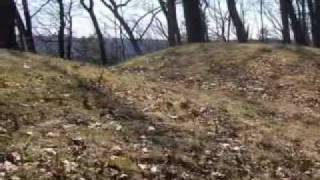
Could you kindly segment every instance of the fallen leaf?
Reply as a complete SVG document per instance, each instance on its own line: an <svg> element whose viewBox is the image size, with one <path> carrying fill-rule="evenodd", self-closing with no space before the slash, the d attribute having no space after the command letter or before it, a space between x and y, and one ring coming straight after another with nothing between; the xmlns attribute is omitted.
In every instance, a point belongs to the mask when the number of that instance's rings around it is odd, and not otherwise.
<svg viewBox="0 0 320 180"><path fill-rule="evenodd" d="M148 166L145 164L138 164L138 167L143 170L147 169Z"/></svg>
<svg viewBox="0 0 320 180"><path fill-rule="evenodd" d="M155 131L155 127L153 126L149 126L148 129L148 131Z"/></svg>
<svg viewBox="0 0 320 180"><path fill-rule="evenodd" d="M156 166L152 166L150 170L152 173L157 173L158 171L158 167Z"/></svg>
<svg viewBox="0 0 320 180"><path fill-rule="evenodd" d="M30 66L25 63L24 62L23 68L26 69L30 69L32 67Z"/></svg>

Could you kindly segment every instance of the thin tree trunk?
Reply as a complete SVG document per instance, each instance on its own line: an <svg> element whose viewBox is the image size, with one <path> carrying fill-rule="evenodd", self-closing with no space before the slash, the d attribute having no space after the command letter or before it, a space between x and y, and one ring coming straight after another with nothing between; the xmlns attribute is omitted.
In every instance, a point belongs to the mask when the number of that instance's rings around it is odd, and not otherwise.
<svg viewBox="0 0 320 180"><path fill-rule="evenodd" d="M314 43L316 47L320 47L320 32L319 34L320 30L320 1L318 0L316 1L315 2L315 18L314 16L315 21L316 29L315 27L317 34L316 32Z"/></svg>
<svg viewBox="0 0 320 180"><path fill-rule="evenodd" d="M297 44L302 45L306 45L308 44L306 39L304 33L301 23L297 17L291 0L286 0L289 16L290 16L292 29L294 33L294 37Z"/></svg>
<svg viewBox="0 0 320 180"><path fill-rule="evenodd" d="M207 43L209 40L209 34L208 30L207 19L205 11L207 8L207 4L205 8L203 11L200 7L201 12L201 16L202 24L203 28L202 26L204 33L204 38Z"/></svg>
<svg viewBox="0 0 320 180"><path fill-rule="evenodd" d="M113 14L123 27L129 37L129 39L136 53L136 54L141 55L142 53L142 51L139 44L137 39L135 37L133 32L125 20L120 14L118 10L118 7L116 7L116 2L112 0L110 0L112 5L112 6L108 4L105 0L102 0L102 2Z"/></svg>
<svg viewBox="0 0 320 180"><path fill-rule="evenodd" d="M239 15L237 10L235 1L233 0L227 0L227 4L230 15L231 18L234 25L235 26L238 39L239 42L247 42L248 40L248 33L245 28L244 24L241 19Z"/></svg>
<svg viewBox="0 0 320 180"><path fill-rule="evenodd" d="M167 12L168 30L168 38L169 44L170 46L174 46L180 44L181 44L181 39L180 30L178 25L176 9L176 0L168 0L167 4L168 14Z"/></svg>
<svg viewBox="0 0 320 180"><path fill-rule="evenodd" d="M100 51L102 63L103 65L107 65L108 63L107 57L106 53L105 44L104 38L102 33L97 19L94 13L92 12L90 13L89 13L95 29L96 31L96 33L98 38Z"/></svg>
<svg viewBox="0 0 320 180"><path fill-rule="evenodd" d="M22 51L26 51L26 48L27 50L25 43L26 45L23 33L25 32L21 31L20 27L19 29L18 27L19 37L19 46L20 44L19 49Z"/></svg>
<svg viewBox="0 0 320 180"><path fill-rule="evenodd" d="M310 19L311 25L311 31L313 43L314 43L315 35L316 37L317 32L315 26L316 28L315 20L315 16L313 0L307 0L309 12Z"/></svg>
<svg viewBox="0 0 320 180"><path fill-rule="evenodd" d="M120 32L121 46L121 50L122 60L126 59L126 48L124 40L124 36L122 27L120 27Z"/></svg>
<svg viewBox="0 0 320 180"><path fill-rule="evenodd" d="M73 20L72 16L70 16L69 23L69 27L68 31L69 29L68 35L67 50L67 59L71 60L72 58L72 54L73 38Z"/></svg>
<svg viewBox="0 0 320 180"><path fill-rule="evenodd" d="M188 42L205 42L205 30L203 27L203 23L200 5L200 0L183 0L184 13L185 17Z"/></svg>
<svg viewBox="0 0 320 180"><path fill-rule="evenodd" d="M15 5L14 0L0 0L0 48L16 49L17 47L16 37L15 30Z"/></svg>
<svg viewBox="0 0 320 180"><path fill-rule="evenodd" d="M265 41L265 36L264 23L263 14L263 10L264 0L260 0L260 15L261 29L261 41Z"/></svg>
<svg viewBox="0 0 320 180"><path fill-rule="evenodd" d="M73 39L73 20L72 11L73 5L73 1L71 0L69 4L69 6L67 14L69 27L68 28L68 32L67 49L67 59L71 60L72 59L72 55Z"/></svg>
<svg viewBox="0 0 320 180"><path fill-rule="evenodd" d="M302 20L302 27L305 37L306 43L309 44L310 40L308 27L307 16L306 1L307 0L301 0L302 17L301 22Z"/></svg>
<svg viewBox="0 0 320 180"><path fill-rule="evenodd" d="M291 43L290 33L289 20L289 15L287 5L286 0L280 0L280 10L282 22L282 31L283 43L287 44Z"/></svg>
<svg viewBox="0 0 320 180"><path fill-rule="evenodd" d="M26 25L25 38L28 51L35 53L36 53L36 50L33 36L32 27L32 23L29 9L28 2L27 0L22 0L22 2L24 14Z"/></svg>
<svg viewBox="0 0 320 180"><path fill-rule="evenodd" d="M141 55L142 53L142 51L139 44L137 39L135 37L131 29L127 23L125 21L120 15L121 14L115 13L115 17L116 16L120 23L121 24L128 35L129 37L129 39L135 51L138 55Z"/></svg>
<svg viewBox="0 0 320 180"><path fill-rule="evenodd" d="M20 50L25 51L27 50L25 36L26 32L25 28L24 23L18 10L17 9L16 7L15 10L15 23L18 29L19 35L20 46Z"/></svg>
<svg viewBox="0 0 320 180"><path fill-rule="evenodd" d="M100 52L101 60L103 65L107 65L108 63L108 61L106 53L105 43L104 38L102 33L97 19L93 7L94 9L94 1L92 0L89 1L89 6L86 5L84 1L85 0L81 0L80 2L84 8L85 8L89 15L91 19L96 32L99 43Z"/></svg>
<svg viewBox="0 0 320 180"><path fill-rule="evenodd" d="M317 0L313 2L312 0L308 0L309 12L310 10L311 27L312 37L314 46L319 47L320 47L320 13L320 1Z"/></svg>
<svg viewBox="0 0 320 180"><path fill-rule="evenodd" d="M227 30L227 42L230 42L231 26L231 18L229 15L228 20L228 22L227 27L228 25Z"/></svg>
<svg viewBox="0 0 320 180"><path fill-rule="evenodd" d="M59 54L61 58L64 58L65 56L65 44L64 40L65 36L64 38L65 33L64 35L65 25L65 18L64 7L63 0L57 0L57 1L59 5L59 18L60 22L58 36L58 44Z"/></svg>

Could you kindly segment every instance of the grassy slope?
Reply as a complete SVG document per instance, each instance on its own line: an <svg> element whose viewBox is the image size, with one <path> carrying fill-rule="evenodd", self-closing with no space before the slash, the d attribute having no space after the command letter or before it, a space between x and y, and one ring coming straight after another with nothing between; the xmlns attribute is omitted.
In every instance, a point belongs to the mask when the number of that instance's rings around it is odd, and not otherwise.
<svg viewBox="0 0 320 180"><path fill-rule="evenodd" d="M252 44L245 45L212 43L189 45L163 51L139 58L109 70L87 65L82 65L51 58L0 50L0 139L0 173L4 168L1 162L5 161L12 162L15 170L7 170L5 176L9 177L15 175L24 179L45 179L64 178L75 179L81 177L88 179L123 178L151 178L170 179L174 178L195 179L245 179L249 178L268 179L290 178L305 179L315 179L320 177L320 52L314 49Z"/></svg>

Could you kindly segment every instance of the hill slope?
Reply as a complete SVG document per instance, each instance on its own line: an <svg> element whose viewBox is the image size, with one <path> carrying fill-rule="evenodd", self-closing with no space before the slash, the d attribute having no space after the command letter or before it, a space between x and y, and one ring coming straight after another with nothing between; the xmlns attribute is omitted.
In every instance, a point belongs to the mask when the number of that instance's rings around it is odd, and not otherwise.
<svg viewBox="0 0 320 180"><path fill-rule="evenodd" d="M57 59L0 50L0 175L8 178L14 176L24 179L104 179L108 178L129 179L175 179L246 179L250 178L265 179L293 178L300 179L315 179L320 177L320 52L314 49L288 47L254 44L245 45L212 43L188 45L163 51L139 58L111 69L106 69L64 61Z"/></svg>

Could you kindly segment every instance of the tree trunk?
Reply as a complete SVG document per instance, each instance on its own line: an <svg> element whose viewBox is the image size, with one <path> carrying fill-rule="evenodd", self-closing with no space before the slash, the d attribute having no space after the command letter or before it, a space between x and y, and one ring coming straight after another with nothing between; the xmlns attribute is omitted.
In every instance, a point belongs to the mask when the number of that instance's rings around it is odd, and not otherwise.
<svg viewBox="0 0 320 180"><path fill-rule="evenodd" d="M307 0L309 12L311 27L311 31L313 43L314 43L314 39L316 35L317 31L316 32L315 18L314 18L315 16L313 0Z"/></svg>
<svg viewBox="0 0 320 180"><path fill-rule="evenodd" d="M235 1L233 0L227 0L227 4L230 15L231 18L234 25L236 29L237 37L239 42L247 42L248 40L248 33L245 28L244 24L241 19L239 15L237 10Z"/></svg>
<svg viewBox="0 0 320 180"><path fill-rule="evenodd" d="M291 43L290 33L289 20L289 15L287 5L286 0L280 0L280 10L282 22L282 32L283 42L284 44L288 44Z"/></svg>
<svg viewBox="0 0 320 180"><path fill-rule="evenodd" d="M33 36L32 27L32 23L29 9L28 5L28 1L26 0L22 0L22 2L24 14L26 24L25 39L28 51L35 53L36 53L36 50Z"/></svg>
<svg viewBox="0 0 320 180"><path fill-rule="evenodd" d="M68 31L67 48L67 59L71 60L72 59L72 55L73 39L73 18L72 13L73 5L74 1L71 0L69 3L68 11L67 13L68 27Z"/></svg>
<svg viewBox="0 0 320 180"><path fill-rule="evenodd" d="M311 25L311 29L313 42L314 46L319 47L320 47L320 13L320 1L317 1L317 0L314 2L311 0L307 0L310 13Z"/></svg>
<svg viewBox="0 0 320 180"><path fill-rule="evenodd" d="M0 48L16 49L17 47L16 37L15 32L15 4L13 0L0 0Z"/></svg>
<svg viewBox="0 0 320 180"><path fill-rule="evenodd" d="M167 5L167 13L168 31L168 38L169 44L170 46L174 46L180 44L181 44L181 39L180 30L178 25L176 9L176 0L168 0Z"/></svg>
<svg viewBox="0 0 320 180"><path fill-rule="evenodd" d="M72 53L73 37L73 20L72 16L68 17L70 18L69 21L69 27L68 31L69 29L68 35L67 50L67 59L71 60L72 58Z"/></svg>
<svg viewBox="0 0 320 180"><path fill-rule="evenodd" d="M260 0L260 15L261 29L261 40L262 42L265 41L265 34L264 23L263 14L263 10L264 0Z"/></svg>
<svg viewBox="0 0 320 180"><path fill-rule="evenodd" d="M107 65L108 63L106 52L105 43L105 41L102 33L97 19L94 13L95 12L90 12L89 14L93 23L98 39L99 43L100 52L101 60L103 65Z"/></svg>
<svg viewBox="0 0 320 180"><path fill-rule="evenodd" d="M205 42L205 30L203 27L203 23L200 5L200 0L183 0L184 13L185 17L187 34L188 42Z"/></svg>
<svg viewBox="0 0 320 180"><path fill-rule="evenodd" d="M207 18L206 15L205 10L201 10L201 14L202 26L204 33L204 38L207 43L209 40L209 34L207 22Z"/></svg>
<svg viewBox="0 0 320 180"><path fill-rule="evenodd" d="M106 53L105 43L104 38L102 33L97 19L94 10L94 2L93 0L89 0L89 6L86 5L84 1L85 0L80 0L81 5L84 7L90 16L91 19L96 32L99 43L100 52L101 60L103 65L107 65L108 63L108 61Z"/></svg>
<svg viewBox="0 0 320 180"><path fill-rule="evenodd" d="M314 39L314 43L316 47L320 47L320 32L319 34L320 30L320 1L318 0L316 0L315 3L315 13L314 17L315 21L315 27L316 25L315 29L316 31Z"/></svg>
<svg viewBox="0 0 320 180"><path fill-rule="evenodd" d="M19 34L19 46L20 44L19 48L20 50L25 51L27 50L25 36L26 32L25 28L24 23L19 12L15 6L15 23L17 27Z"/></svg>
<svg viewBox="0 0 320 180"><path fill-rule="evenodd" d="M301 23L297 17L292 3L292 0L286 0L286 2L288 10L289 15L291 20L291 24L294 35L295 40L297 44L302 45L307 45L306 35L305 37L304 32Z"/></svg>
<svg viewBox="0 0 320 180"><path fill-rule="evenodd" d="M102 0L102 2L113 14L120 23L121 25L124 29L129 37L129 39L134 49L136 54L141 55L142 55L142 51L139 44L137 39L136 39L132 30L129 26L128 24L123 17L124 16L121 16L118 10L118 8L115 1L111 0L110 0L112 5L108 4L105 0Z"/></svg>
<svg viewBox="0 0 320 180"><path fill-rule="evenodd" d="M65 56L65 48L64 44L65 46L64 40L65 36L64 38L65 33L64 35L65 25L65 20L64 5L63 0L57 0L57 1L59 5L59 18L60 22L58 36L58 44L59 54L61 58L64 58Z"/></svg>
<svg viewBox="0 0 320 180"><path fill-rule="evenodd" d="M229 15L227 22L227 42L230 42L231 28L231 18Z"/></svg>
<svg viewBox="0 0 320 180"><path fill-rule="evenodd" d="M120 14L117 15L118 19L124 28L124 29L128 35L129 37L129 39L136 53L136 54L141 55L142 53L142 51L139 44L137 39L135 37L131 29L127 23L125 21L120 15Z"/></svg>
<svg viewBox="0 0 320 180"><path fill-rule="evenodd" d="M302 20L301 18L302 23L301 23L305 38L307 44L309 44L310 40L308 27L307 16L306 1L307 0L301 0L301 5L302 3L301 7L302 11Z"/></svg>

